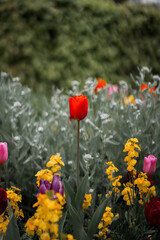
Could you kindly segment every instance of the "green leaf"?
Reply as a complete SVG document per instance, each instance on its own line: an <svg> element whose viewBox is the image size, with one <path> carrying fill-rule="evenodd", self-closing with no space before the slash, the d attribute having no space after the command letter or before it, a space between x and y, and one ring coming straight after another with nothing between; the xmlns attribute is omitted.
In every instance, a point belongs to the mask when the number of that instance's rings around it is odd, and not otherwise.
<svg viewBox="0 0 160 240"><path fill-rule="evenodd" d="M105 199L97 209L94 214L88 227L88 231L87 234L90 240L91 239L92 239L94 234L96 233L97 229L102 217L108 202L109 198Z"/></svg>
<svg viewBox="0 0 160 240"><path fill-rule="evenodd" d="M73 204L71 205L75 206L75 194L69 183L67 181L63 180L64 190L66 198L67 203L68 205Z"/></svg>
<svg viewBox="0 0 160 240"><path fill-rule="evenodd" d="M64 225L67 215L67 211L64 213L63 214L59 221L59 234L62 234L63 233L63 229Z"/></svg>
<svg viewBox="0 0 160 240"><path fill-rule="evenodd" d="M76 239L77 240L89 240L85 231L83 227L83 222L81 221L81 217L80 217L78 212L71 204L69 208L70 209L70 213L72 221L74 235Z"/></svg>
<svg viewBox="0 0 160 240"><path fill-rule="evenodd" d="M20 236L19 231L16 220L15 218L12 210L9 203L9 200L7 200L7 202L9 210L9 215L10 221L8 225L6 233L6 238L4 239L9 240L20 240Z"/></svg>
<svg viewBox="0 0 160 240"><path fill-rule="evenodd" d="M87 186L88 174L86 174L86 175L82 180L78 188L75 199L76 207L78 210L82 209L82 205L84 200L84 197L86 192Z"/></svg>

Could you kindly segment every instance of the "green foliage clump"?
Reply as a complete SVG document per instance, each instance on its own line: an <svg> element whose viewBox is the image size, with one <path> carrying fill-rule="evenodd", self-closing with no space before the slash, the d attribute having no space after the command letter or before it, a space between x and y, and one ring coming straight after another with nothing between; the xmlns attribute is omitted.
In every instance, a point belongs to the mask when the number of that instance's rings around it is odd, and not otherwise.
<svg viewBox="0 0 160 240"><path fill-rule="evenodd" d="M24 83L39 92L43 92L51 94L51 87L53 84L59 87L66 87L75 79L82 82L89 77L102 77L107 80L114 83L121 79L129 80L129 74L133 73L137 70L137 66L152 66L154 72L160 74L158 65L160 57L159 45L160 39L160 30L159 26L160 18L159 10L153 7L128 5L117 5L110 1L84 0L80 1L76 0L54 1L48 0L8 1L0 3L0 19L1 31L0 36L1 40L0 44L1 60L0 58L1 71L6 71L21 77Z"/></svg>
<svg viewBox="0 0 160 240"><path fill-rule="evenodd" d="M34 200L30 197L36 194L37 189L34 179L36 178L34 176L36 172L44 166L49 157L51 153L50 149L50 145L48 145L46 138L48 130L47 121L47 113L43 113L44 117L43 122L37 111L33 107L31 101L31 90L27 87L23 87L19 81L19 77L13 78L7 74L3 72L0 75L0 100L1 104L0 111L0 142L7 142L8 146L8 161L4 164L3 168L2 181L2 185L6 187L15 186L21 188L24 196L24 206L31 206L32 201Z"/></svg>

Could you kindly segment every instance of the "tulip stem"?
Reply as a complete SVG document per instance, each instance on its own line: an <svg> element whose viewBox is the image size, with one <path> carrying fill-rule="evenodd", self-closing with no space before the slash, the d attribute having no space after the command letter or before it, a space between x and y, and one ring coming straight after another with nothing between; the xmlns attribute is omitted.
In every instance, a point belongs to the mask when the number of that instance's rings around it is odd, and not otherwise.
<svg viewBox="0 0 160 240"><path fill-rule="evenodd" d="M80 120L78 120L77 129L77 157L76 170L77 184L77 188L79 185L79 180L80 174L80 170L79 155L79 138L80 124Z"/></svg>

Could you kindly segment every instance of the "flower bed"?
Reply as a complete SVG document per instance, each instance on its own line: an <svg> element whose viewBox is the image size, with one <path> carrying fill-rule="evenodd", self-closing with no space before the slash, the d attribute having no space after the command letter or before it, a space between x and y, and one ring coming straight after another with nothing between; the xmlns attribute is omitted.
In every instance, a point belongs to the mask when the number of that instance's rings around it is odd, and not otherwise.
<svg viewBox="0 0 160 240"><path fill-rule="evenodd" d="M159 239L159 189L158 185L160 176L158 170L160 165L159 161L160 155L158 146L160 131L159 117L160 113L159 94L159 77L151 73L149 69L142 68L139 76L133 79L137 85L137 90L133 89L124 82L120 82L118 86L112 86L108 82L101 84L102 79L88 79L83 89L79 91L79 82L73 82L72 89L65 94L59 90L55 90L50 103L47 102L40 116L29 120L32 122L36 121L35 133L40 133L43 140L37 139L37 142L27 141L28 145L24 144L28 134L26 131L22 151L18 150L19 144L11 145L17 140L8 136L13 134L13 127L10 134L3 130L1 137L5 143L1 142L0 149L0 161L2 168L1 193L1 219L0 223L1 237L7 239L70 239L84 240L95 239ZM18 181L16 173L11 179L6 172L12 167L14 162L15 170L20 171L18 164L23 166L24 179L22 184ZM8 76L2 75L1 81L4 97L7 101L7 93L15 82L11 78L7 81ZM21 211L18 205L12 204L12 198L19 186L22 190L22 196ZM30 167L33 162L28 159L29 155L33 159L35 155L33 151L38 145L41 140L41 148L46 148L46 153L41 149L39 156L34 163L35 168ZM19 116L24 106L17 108L7 107L11 114ZM25 132L24 126L16 121L14 127L16 133ZM23 217L22 209L24 213L24 218L16 224L14 216ZM15 194L14 200L21 203L21 197ZM7 118L6 123L2 121L1 125L5 126L11 120ZM23 92L23 87L18 83L19 90ZM36 114L36 110L32 109L33 118ZM15 99L10 90L10 99ZM14 147L16 154L11 159ZM150 78L150 82L145 81L146 77ZM25 196L30 200L26 203ZM12 186L11 190L5 189ZM25 125L27 120L23 118ZM36 178L32 179L34 174Z"/></svg>

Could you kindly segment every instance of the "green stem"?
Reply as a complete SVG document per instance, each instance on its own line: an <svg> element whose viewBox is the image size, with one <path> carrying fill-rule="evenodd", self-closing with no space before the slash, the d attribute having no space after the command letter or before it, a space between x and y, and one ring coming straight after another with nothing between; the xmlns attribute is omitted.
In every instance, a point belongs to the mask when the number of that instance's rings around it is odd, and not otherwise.
<svg viewBox="0 0 160 240"><path fill-rule="evenodd" d="M79 136L80 124L80 120L78 120L77 129L77 157L76 170L77 184L77 188L79 185L79 180L80 174L80 170L79 155Z"/></svg>

